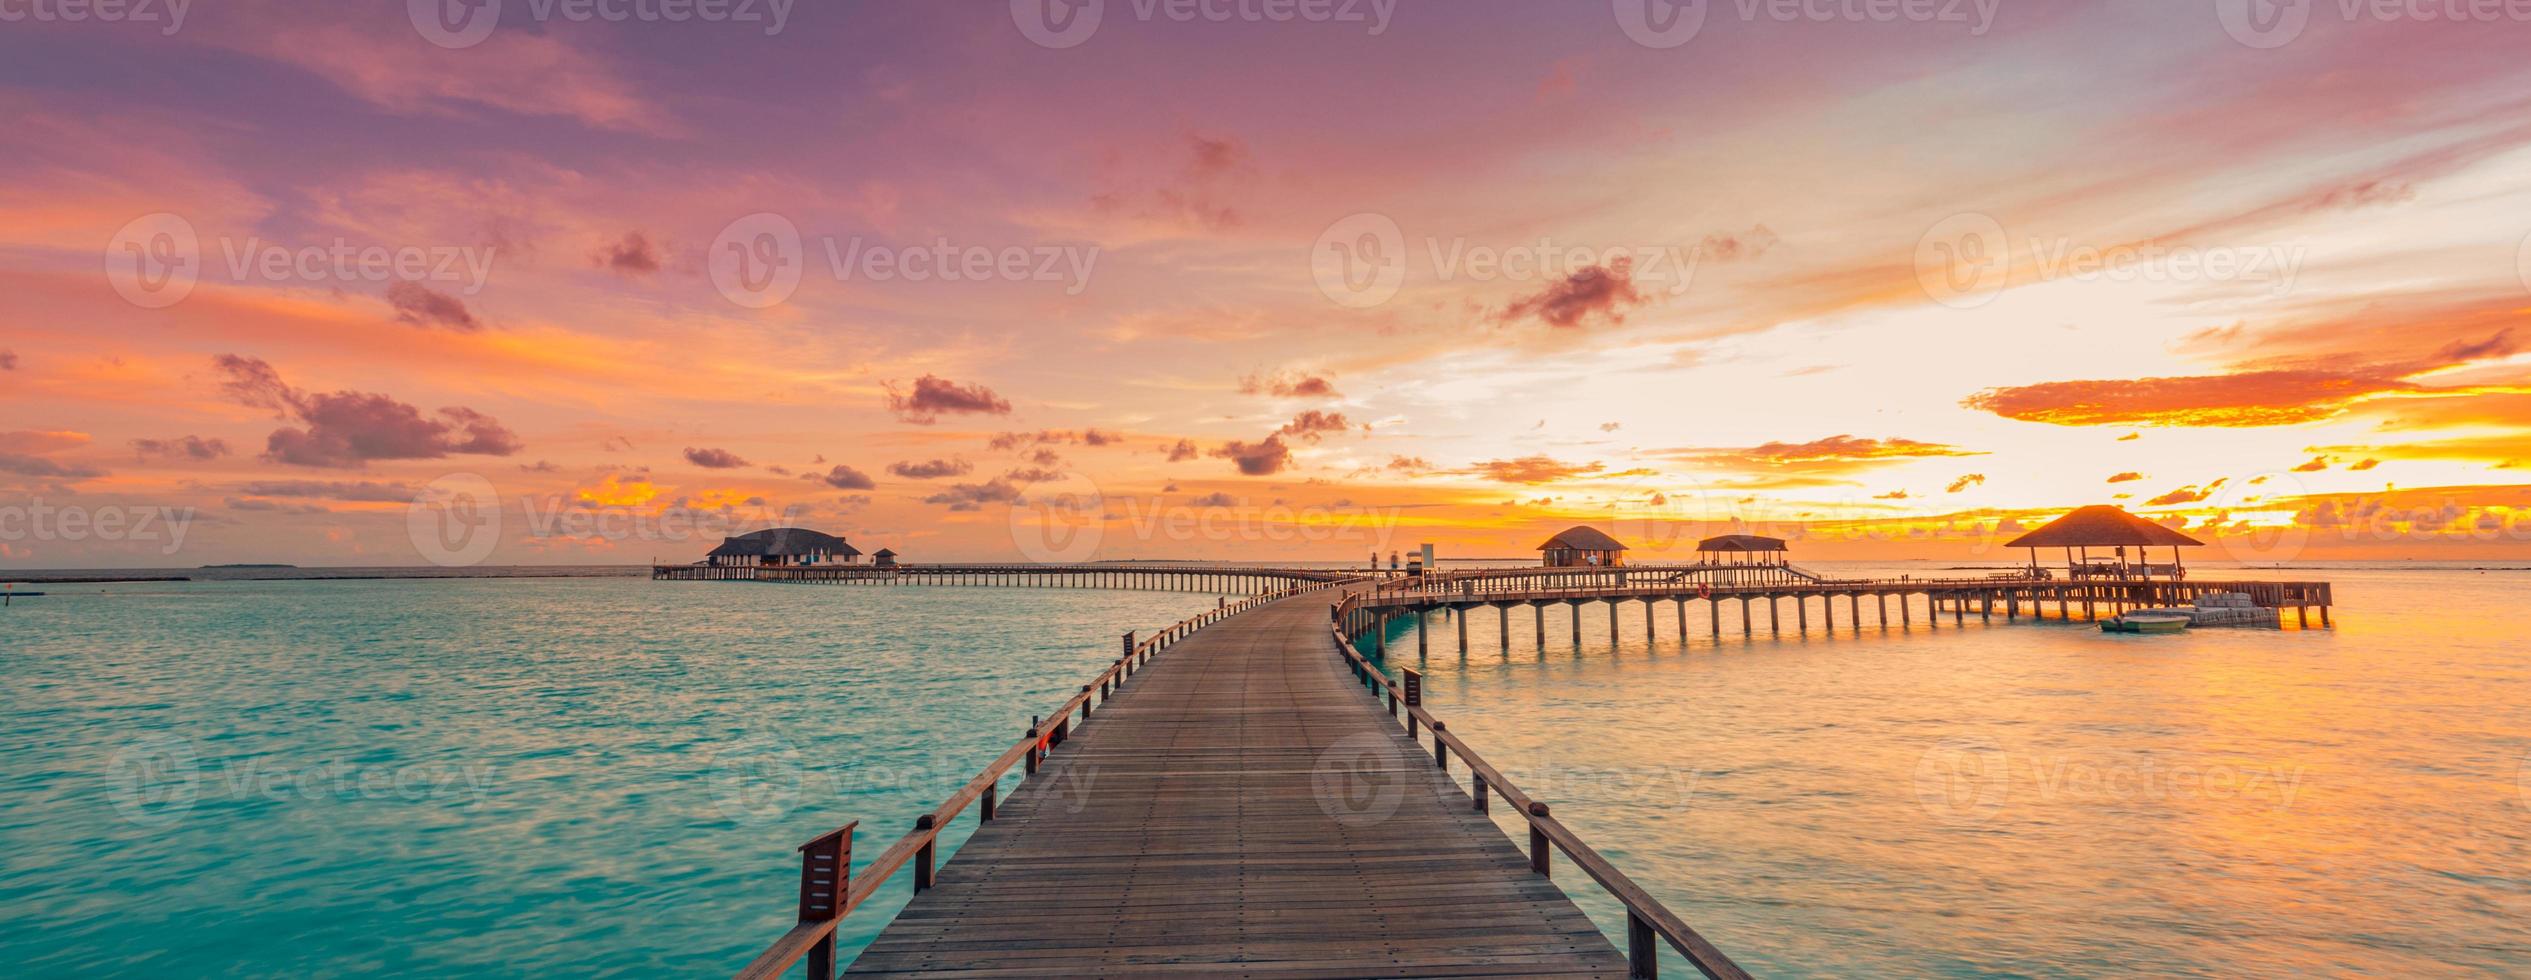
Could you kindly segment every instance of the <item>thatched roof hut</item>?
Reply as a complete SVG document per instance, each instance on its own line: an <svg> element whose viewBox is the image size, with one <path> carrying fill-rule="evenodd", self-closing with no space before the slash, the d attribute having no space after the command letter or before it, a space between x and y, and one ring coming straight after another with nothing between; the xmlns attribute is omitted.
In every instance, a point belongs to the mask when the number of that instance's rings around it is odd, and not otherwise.
<svg viewBox="0 0 2531 980"><path fill-rule="evenodd" d="M2109 505L2085 506L2007 543L2010 548L2159 547L2197 547L2205 544L2182 533Z"/></svg>
<svg viewBox="0 0 2531 980"><path fill-rule="evenodd" d="M1575 526L1553 536L1536 548L1545 554L1543 562L1546 567L1584 567L1589 566L1610 567L1622 565L1626 546L1604 532L1587 526Z"/></svg>
<svg viewBox="0 0 2531 980"><path fill-rule="evenodd" d="M840 537L805 528L774 528L726 538L706 556L713 564L751 564L774 565L805 564L837 559L849 562L863 553Z"/></svg>
<svg viewBox="0 0 2531 980"><path fill-rule="evenodd" d="M2076 578L2169 576L2177 579L2185 575L2178 548L2205 546L2203 542L2165 526L2108 505L2085 506L2007 543L2006 548L2031 548L2031 565L2034 570L2039 566L2037 548L2066 549L2069 573ZM2153 566L2146 557L2147 547L2171 547L2172 559L2168 566ZM2088 553L2090 548L2113 548L2117 556L2114 562L2095 562ZM2134 549L2134 563L2127 560L2129 548Z"/></svg>
<svg viewBox="0 0 2531 980"><path fill-rule="evenodd" d="M1785 539L1747 534L1732 534L1709 538L1699 542L1696 549L1703 564L1758 564L1771 565L1785 563L1789 547Z"/></svg>
<svg viewBox="0 0 2531 980"><path fill-rule="evenodd" d="M1788 544L1784 539L1754 535L1734 534L1705 539L1699 543L1696 550L1701 553L1754 552L1788 552Z"/></svg>

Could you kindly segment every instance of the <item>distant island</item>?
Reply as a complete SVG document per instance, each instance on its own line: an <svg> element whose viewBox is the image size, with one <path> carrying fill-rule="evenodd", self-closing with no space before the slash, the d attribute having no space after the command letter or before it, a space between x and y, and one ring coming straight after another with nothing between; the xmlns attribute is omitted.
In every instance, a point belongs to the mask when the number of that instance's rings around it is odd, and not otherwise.
<svg viewBox="0 0 2531 980"><path fill-rule="evenodd" d="M211 564L199 566L203 570L215 570L278 569L295 569L299 566L281 563L231 563L229 564Z"/></svg>

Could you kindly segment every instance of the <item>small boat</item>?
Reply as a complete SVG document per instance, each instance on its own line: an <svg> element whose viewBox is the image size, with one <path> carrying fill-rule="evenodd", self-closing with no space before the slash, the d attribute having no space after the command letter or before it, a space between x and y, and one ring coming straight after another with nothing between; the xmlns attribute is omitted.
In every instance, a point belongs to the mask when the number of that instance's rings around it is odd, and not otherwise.
<svg viewBox="0 0 2531 980"><path fill-rule="evenodd" d="M2102 632L2137 633L2173 633L2185 631L2191 624L2191 617L2188 613L2179 611L2136 611L2123 614L2101 622Z"/></svg>

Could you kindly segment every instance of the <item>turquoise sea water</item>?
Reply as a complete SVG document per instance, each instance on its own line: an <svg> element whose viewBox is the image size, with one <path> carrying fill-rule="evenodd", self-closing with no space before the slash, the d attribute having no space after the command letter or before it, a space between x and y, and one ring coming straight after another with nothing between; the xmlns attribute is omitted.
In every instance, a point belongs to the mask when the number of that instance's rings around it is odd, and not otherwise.
<svg viewBox="0 0 2531 980"><path fill-rule="evenodd" d="M692 976L729 974L792 924L799 842L856 819L865 859L1022 734L1031 713L1053 709L1115 655L1121 631L1165 625L1216 603L1204 594L1027 589L778 587L624 579L268 582L53 586L0 615L0 957L12 975L322 976L351 974ZM843 929L857 949L906 896L893 888Z"/></svg>
<svg viewBox="0 0 2531 980"><path fill-rule="evenodd" d="M561 579L59 585L0 614L0 953L15 975L728 974L789 925L799 840L857 818L866 859L1113 655L1118 632L1170 622L1216 601L1187 593L942 588L855 589ZM1503 654L1491 611L1472 616L1466 655L1445 618L1421 657L1404 631L1392 666L1421 664L1433 711L1759 976L2461 976L2531 971L2531 650L2514 606L2531 573L2308 568L2266 575L2333 579L2342 602L2336 631L2199 631L2172 637L2106 636L2083 624L1880 627L1781 635L1709 637L1698 609L1683 640L1666 605L1647 639L1641 606L1625 607L1612 644L1603 607L1588 607L1578 643L1559 612L1542 651L1522 610ZM901 883L845 925L846 943L866 941L904 899ZM1567 866L1557 878L1607 927L1620 913Z"/></svg>
<svg viewBox="0 0 2531 980"><path fill-rule="evenodd" d="M1565 610L1552 610L1543 652L1528 610L1513 610L1508 655L1491 609L1468 617L1470 653L1460 655L1455 621L1435 618L1422 656L1409 629L1394 632L1391 665L1424 671L1430 710L1757 976L2088 977L2521 976L2531 971L2531 637L2519 609L2531 572L2322 566L2246 576L2335 582L2336 630L2282 630L2195 630L2179 636L2104 635L2088 622L1928 624L1920 607L1912 629L1849 626L1825 632L1814 604L1811 634L1771 635L1762 605L1745 639L1734 606L1717 641L1699 605L1682 643L1673 606L1659 606L1649 642L1640 603L1623 607L1612 644L1605 606L1586 606L1578 645ZM1611 935L1622 936L1623 912L1567 868L1559 880ZM1926 567L1843 566L1838 574L1946 574Z"/></svg>

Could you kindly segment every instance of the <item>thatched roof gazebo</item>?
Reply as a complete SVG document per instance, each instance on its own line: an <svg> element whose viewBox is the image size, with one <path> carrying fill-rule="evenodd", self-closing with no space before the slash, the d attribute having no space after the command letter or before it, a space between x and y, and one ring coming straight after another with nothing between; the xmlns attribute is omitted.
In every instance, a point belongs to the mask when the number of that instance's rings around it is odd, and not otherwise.
<svg viewBox="0 0 2531 980"><path fill-rule="evenodd" d="M1786 564L1789 547L1785 539L1745 534L1733 534L1704 539L1697 546L1701 564L1712 565L1762 565L1774 566Z"/></svg>
<svg viewBox="0 0 2531 980"><path fill-rule="evenodd" d="M2040 568L2037 552L2040 548L2065 548L2067 555L2070 577L2150 578L2160 574L2179 579L2186 576L2178 548L2205 546L2203 542L2165 526L2108 505L2085 506L2007 543L2006 548L2030 548L2032 570ZM2147 561L2147 547L2171 547L2173 560L2169 566L2154 566ZM2116 560L2107 562L2093 561L2089 548L2114 548ZM2134 549L2134 562L2129 562L2129 548Z"/></svg>
<svg viewBox="0 0 2531 980"><path fill-rule="evenodd" d="M1537 547L1544 555L1544 567L1613 567L1623 565L1626 546L1605 533L1587 526L1576 526L1559 533Z"/></svg>
<svg viewBox="0 0 2531 980"><path fill-rule="evenodd" d="M717 565L760 565L775 566L818 563L836 560L849 563L863 553L840 537L805 528L774 528L726 538L707 555L707 563Z"/></svg>

